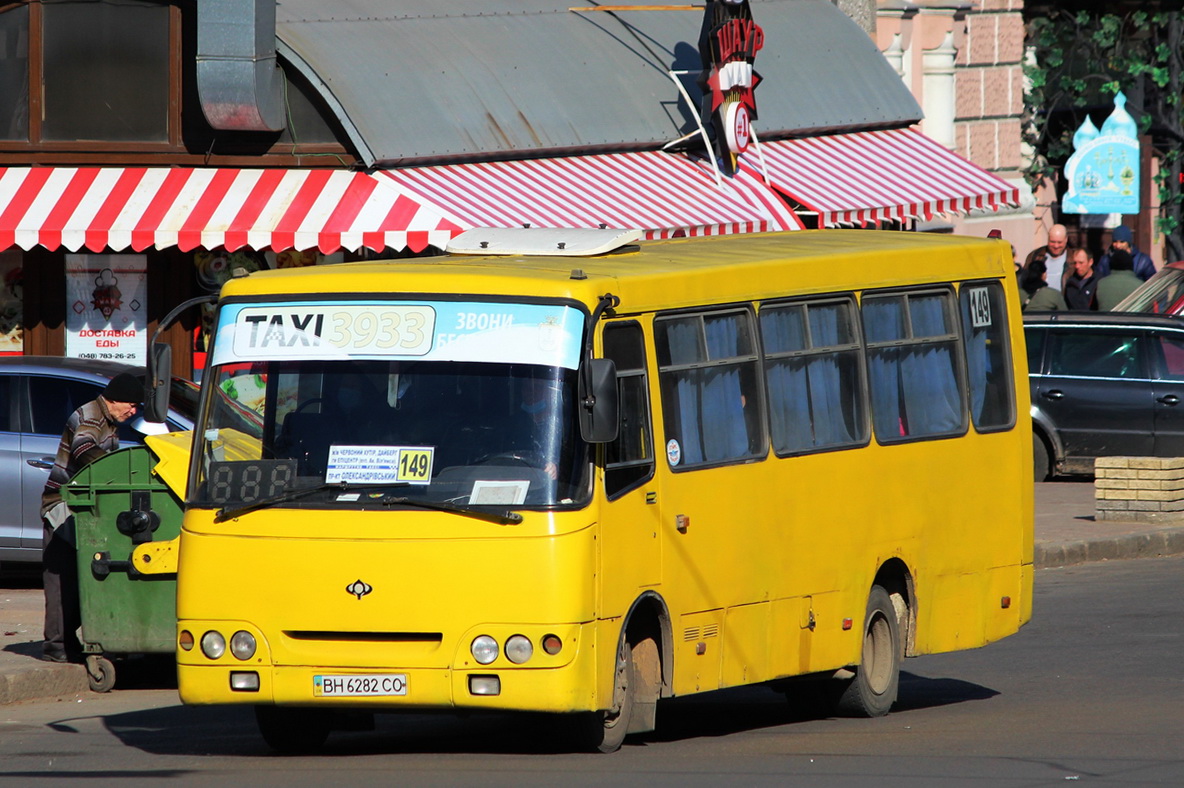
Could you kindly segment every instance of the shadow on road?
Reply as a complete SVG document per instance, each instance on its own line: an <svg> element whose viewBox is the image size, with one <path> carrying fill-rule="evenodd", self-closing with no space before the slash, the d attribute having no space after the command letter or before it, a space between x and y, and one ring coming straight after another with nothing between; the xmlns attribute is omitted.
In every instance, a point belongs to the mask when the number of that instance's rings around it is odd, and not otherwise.
<svg viewBox="0 0 1184 788"><path fill-rule="evenodd" d="M376 715L373 731L357 725L354 730L334 732L319 753L327 755L420 754L556 754L573 752L556 719L549 715L496 713L393 713ZM104 725L126 745L156 754L258 757L274 755L258 734L251 706L198 707L171 706L106 716ZM720 736L809 722L859 723L855 720L837 721L813 703L787 702L786 695L762 686L726 690L664 701L660 706L657 732L631 738L625 746L643 746L647 742L668 742ZM945 705L989 699L998 692L966 681L902 674L900 698L893 713L912 712ZM55 729L68 733L72 727L68 719L55 723Z"/></svg>

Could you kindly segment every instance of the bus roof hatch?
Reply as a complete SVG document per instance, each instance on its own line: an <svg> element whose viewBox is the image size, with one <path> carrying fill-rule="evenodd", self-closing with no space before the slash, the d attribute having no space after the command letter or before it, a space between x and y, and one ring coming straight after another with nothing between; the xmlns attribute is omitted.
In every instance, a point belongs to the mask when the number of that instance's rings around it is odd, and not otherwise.
<svg viewBox="0 0 1184 788"><path fill-rule="evenodd" d="M592 256L608 253L637 240L644 234L641 229L595 228L475 228L466 231L453 238L446 246L448 254L481 255L578 256Z"/></svg>

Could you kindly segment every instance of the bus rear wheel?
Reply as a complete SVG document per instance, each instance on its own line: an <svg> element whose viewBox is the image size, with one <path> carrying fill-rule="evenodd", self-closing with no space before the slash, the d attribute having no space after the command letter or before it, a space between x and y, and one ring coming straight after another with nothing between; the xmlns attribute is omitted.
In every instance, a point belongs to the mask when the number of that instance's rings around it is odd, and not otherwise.
<svg viewBox="0 0 1184 788"><path fill-rule="evenodd" d="M865 618L861 660L838 702L838 712L846 716L873 717L886 715L897 698L900 668L903 652L899 620L890 596L883 587L875 585L870 593Z"/></svg>
<svg viewBox="0 0 1184 788"><path fill-rule="evenodd" d="M269 706L255 706L257 725L262 736L268 745L278 752L284 754L299 754L312 752L320 748L326 741L330 732L330 722L327 714L310 709Z"/></svg>

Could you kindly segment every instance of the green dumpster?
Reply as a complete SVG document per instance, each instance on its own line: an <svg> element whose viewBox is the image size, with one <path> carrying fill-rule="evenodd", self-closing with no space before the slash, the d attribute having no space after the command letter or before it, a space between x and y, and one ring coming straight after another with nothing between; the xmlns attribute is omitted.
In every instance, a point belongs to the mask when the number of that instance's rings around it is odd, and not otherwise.
<svg viewBox="0 0 1184 788"><path fill-rule="evenodd" d="M136 654L173 653L176 623L176 552L182 517L181 500L153 471L158 459L148 447L140 445L118 450L88 465L63 488L64 499L74 514L76 538L82 645L92 690L106 692L115 684L115 658Z"/></svg>

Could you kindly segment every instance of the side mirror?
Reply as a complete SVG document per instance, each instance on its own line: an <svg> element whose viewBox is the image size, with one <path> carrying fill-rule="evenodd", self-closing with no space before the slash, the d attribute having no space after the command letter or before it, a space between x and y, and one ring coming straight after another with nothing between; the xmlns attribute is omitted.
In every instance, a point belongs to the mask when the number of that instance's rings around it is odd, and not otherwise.
<svg viewBox="0 0 1184 788"><path fill-rule="evenodd" d="M581 378L581 400L579 413L581 434L584 440L590 443L607 443L616 439L619 428L618 394L615 364L611 359L589 359L585 373Z"/></svg>
<svg viewBox="0 0 1184 788"><path fill-rule="evenodd" d="M171 346L164 343L155 343L151 349L145 382L144 417L149 422L164 422L168 413L171 379Z"/></svg>

